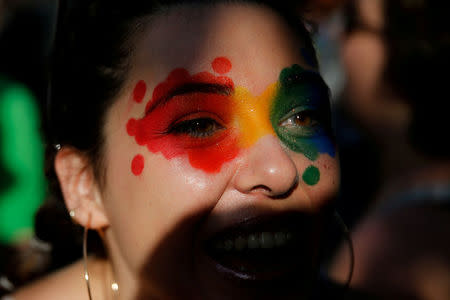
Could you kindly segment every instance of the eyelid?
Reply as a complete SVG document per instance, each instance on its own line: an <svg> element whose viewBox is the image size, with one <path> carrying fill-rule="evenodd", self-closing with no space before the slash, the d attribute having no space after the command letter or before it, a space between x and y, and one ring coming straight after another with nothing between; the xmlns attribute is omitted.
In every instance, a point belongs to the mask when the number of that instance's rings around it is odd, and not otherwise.
<svg viewBox="0 0 450 300"><path fill-rule="evenodd" d="M206 118L212 119L218 123L220 125L225 128L225 122L218 115L212 112L208 111L195 111L197 112L193 112L187 113L178 118L169 125L169 127L168 131L175 126L180 123L186 121L198 119L208 119Z"/></svg>
<svg viewBox="0 0 450 300"><path fill-rule="evenodd" d="M280 125L285 122L292 117L301 112L307 111L311 110L312 111L316 109L315 107L309 106L299 106L290 110L286 115L281 118L278 124Z"/></svg>

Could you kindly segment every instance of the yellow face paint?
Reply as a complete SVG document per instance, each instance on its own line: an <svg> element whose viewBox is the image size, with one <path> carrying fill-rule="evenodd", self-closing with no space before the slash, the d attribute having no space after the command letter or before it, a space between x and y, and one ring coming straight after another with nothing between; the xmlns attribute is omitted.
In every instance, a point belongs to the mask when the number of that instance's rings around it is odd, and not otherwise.
<svg viewBox="0 0 450 300"><path fill-rule="evenodd" d="M235 124L240 129L239 146L242 148L247 148L254 144L262 136L270 134L275 136L276 135L270 121L270 113L272 104L278 89L278 82L271 84L260 96L254 96L246 89L242 87L236 87L232 99L233 113L235 117Z"/></svg>

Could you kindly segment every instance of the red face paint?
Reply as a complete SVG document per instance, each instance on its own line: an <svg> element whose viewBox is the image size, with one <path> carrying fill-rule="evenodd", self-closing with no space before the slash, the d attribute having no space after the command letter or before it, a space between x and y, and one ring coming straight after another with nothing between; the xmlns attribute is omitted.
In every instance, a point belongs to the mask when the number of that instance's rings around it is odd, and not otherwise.
<svg viewBox="0 0 450 300"><path fill-rule="evenodd" d="M166 159L187 155L191 166L210 173L215 173L220 171L222 165L236 157L239 151L237 140L238 136L237 131L231 127L231 105L230 96L225 93L214 91L196 91L197 86L217 86L224 90L232 91L234 87L233 81L229 78L224 76L216 76L208 72L202 72L192 75L185 69L175 69L169 75L167 79L156 86L153 92L152 99L147 103L145 111L146 115L140 119L130 119L127 124L127 131L129 135L134 137L138 145L146 146L153 153L161 153ZM191 134L187 132L179 132L172 130L185 121L196 120L201 119L212 120L221 127L214 131L210 134L202 135ZM194 90L186 92L185 88L194 86Z"/></svg>
<svg viewBox="0 0 450 300"><path fill-rule="evenodd" d="M231 70L232 66L231 62L225 57L216 57L212 63L212 66L214 71L220 74L225 74L229 72Z"/></svg>
<svg viewBox="0 0 450 300"><path fill-rule="evenodd" d="M215 84L229 87L230 89L234 89L234 84L232 80L225 76L216 76L208 72L202 72L195 74L191 76L187 70L180 68L172 71L169 75L167 79L156 86L153 92L152 98L147 104L145 112L148 112L152 105L156 104L158 100L159 100L165 97L178 87L183 85L194 84Z"/></svg>
<svg viewBox="0 0 450 300"><path fill-rule="evenodd" d="M133 100L138 103L141 103L144 98L146 91L146 85L144 81L142 80L140 80L136 85L133 91Z"/></svg>
<svg viewBox="0 0 450 300"><path fill-rule="evenodd" d="M143 170L144 166L144 158L142 155L138 154L133 158L131 166L132 173L137 176L141 174Z"/></svg>

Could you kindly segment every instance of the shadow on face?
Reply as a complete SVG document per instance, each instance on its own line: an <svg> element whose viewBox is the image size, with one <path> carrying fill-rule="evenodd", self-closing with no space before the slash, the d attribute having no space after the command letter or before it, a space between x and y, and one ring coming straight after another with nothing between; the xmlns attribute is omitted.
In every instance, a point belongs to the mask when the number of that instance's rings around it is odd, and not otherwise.
<svg viewBox="0 0 450 300"><path fill-rule="evenodd" d="M327 218L326 214L291 213L281 216L282 220L275 218L269 220L272 228L278 227L280 231L284 230L295 236L292 241L283 241L285 245L280 248L266 248L262 247L250 248L248 244L237 250L239 239L233 239L234 244L232 248L227 250L220 249L218 255L209 247L211 242L216 236L198 242L191 228L201 228L206 221L204 216L194 216L185 219L175 226L147 259L140 272L137 299L275 299L308 299L317 287L318 265L318 255L323 227ZM251 229L244 226L237 229L238 235L245 236L245 231ZM266 271L266 278L260 279L258 272L252 273L256 269ZM268 224L259 223L254 225L253 229L264 225L268 231ZM241 211L228 211L229 214L238 215ZM210 255L205 261L204 254ZM247 270L240 272L244 266ZM224 235L232 234L225 231ZM245 210L255 208L241 208ZM281 268L282 272L276 273ZM241 263L241 269L237 267Z"/></svg>

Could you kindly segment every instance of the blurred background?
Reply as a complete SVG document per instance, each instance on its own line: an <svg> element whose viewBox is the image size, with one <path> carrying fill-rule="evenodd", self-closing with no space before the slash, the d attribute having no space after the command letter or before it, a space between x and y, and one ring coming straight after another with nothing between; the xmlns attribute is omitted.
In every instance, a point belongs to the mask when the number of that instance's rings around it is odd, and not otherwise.
<svg viewBox="0 0 450 300"><path fill-rule="evenodd" d="M34 234L34 215L46 196L46 182L44 172L44 146L42 138L42 113L45 107L47 84L47 69L56 14L56 1L0 0L0 296L2 290L8 290L13 288L11 281L24 282L33 277L37 265L43 263L30 248ZM10 280L5 274L14 269L18 277Z"/></svg>
<svg viewBox="0 0 450 300"><path fill-rule="evenodd" d="M302 12L314 37L323 76L330 87L336 138L341 162L341 190L335 206L351 232L355 253L352 287L383 299L450 299L450 156L448 126L449 98L447 90L450 39L447 12L440 1L433 0L311 0L307 10ZM45 110L52 39L56 28L57 0L0 0L0 295L36 277L49 262L39 253L52 251L49 245L34 235L33 225L35 212L45 199L47 190L44 172L43 114ZM349 248L338 225L332 223L324 252L324 272L334 280L344 284L350 269Z"/></svg>

